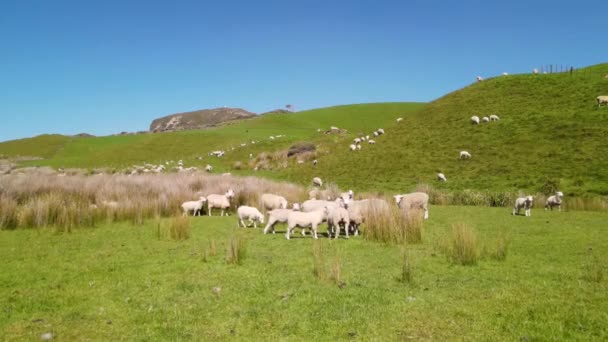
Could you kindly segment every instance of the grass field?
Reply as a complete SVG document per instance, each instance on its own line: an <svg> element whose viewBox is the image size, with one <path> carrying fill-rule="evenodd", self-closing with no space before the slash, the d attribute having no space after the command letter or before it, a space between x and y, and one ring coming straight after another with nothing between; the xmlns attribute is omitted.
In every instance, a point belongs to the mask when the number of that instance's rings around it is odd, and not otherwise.
<svg viewBox="0 0 608 342"><path fill-rule="evenodd" d="M433 206L425 226L422 243L407 246L412 278L410 283L402 282L403 253L400 246L369 242L360 237L333 241L323 238L315 242L309 236L286 241L282 234L263 235L260 229L236 229L236 218L192 218L191 238L175 242L164 234L169 221L149 221L144 225L116 224L87 229L75 229L71 234L57 234L54 229L0 231L0 257L4 261L0 278L0 340L37 340L42 333L52 332L58 340L278 340L403 340L412 339L457 340L608 340L608 283L606 273L608 242L605 232L608 215L604 212L546 212L534 209L530 218L510 216L508 209L467 207ZM476 231L481 258L474 266L453 265L442 251L454 223L463 223ZM240 264L226 264L227 241L237 235L245 244L245 255ZM509 241L506 259L501 262L490 257L482 250L492 248L501 237Z"/></svg>

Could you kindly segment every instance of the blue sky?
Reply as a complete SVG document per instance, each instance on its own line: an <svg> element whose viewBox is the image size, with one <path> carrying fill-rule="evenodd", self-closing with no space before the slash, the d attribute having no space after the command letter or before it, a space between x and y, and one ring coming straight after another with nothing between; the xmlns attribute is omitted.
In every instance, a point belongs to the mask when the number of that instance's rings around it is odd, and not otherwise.
<svg viewBox="0 0 608 342"><path fill-rule="evenodd" d="M504 72L522 73L547 64L584 66L608 61L607 25L608 1L579 1L569 4L547 1L401 1L62 1L2 0L0 9L0 141L49 133L74 134L84 132L100 135L147 129L151 119L172 113L223 106L240 107L259 113L292 104L299 110L342 104L393 101L429 101L473 82L477 74L487 77Z"/></svg>

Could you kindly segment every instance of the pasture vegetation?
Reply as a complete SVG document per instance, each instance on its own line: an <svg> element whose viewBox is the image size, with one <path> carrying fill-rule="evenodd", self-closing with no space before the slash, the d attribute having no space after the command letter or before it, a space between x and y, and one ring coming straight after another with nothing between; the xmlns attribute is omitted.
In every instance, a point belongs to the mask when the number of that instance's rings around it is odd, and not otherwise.
<svg viewBox="0 0 608 342"><path fill-rule="evenodd" d="M123 223L100 224L97 228L73 229L71 233L58 233L53 229L23 229L0 232L0 257L4 261L0 278L0 340L38 339L42 333L51 332L61 340L112 340L311 339L398 340L402 339L603 340L608 339L608 283L605 278L608 244L604 229L608 216L605 212L547 212L534 209L531 218L510 216L508 209L446 206L431 208L430 219L424 222L423 243L402 245L373 242L361 237L340 240L301 238L298 233L288 242L283 235L285 227L279 225L277 235L263 235L260 228L236 229L236 217L188 217L192 233L187 240L158 239L158 220L151 220L142 225ZM462 266L443 251L442 241L453 237L452 225L475 229L478 251L494 245L498 234L506 236L509 242L508 257L499 260L480 252L475 265ZM171 227L171 219L164 219L162 225ZM239 246L246 241L246 254ZM238 254L238 262L227 262Z"/></svg>

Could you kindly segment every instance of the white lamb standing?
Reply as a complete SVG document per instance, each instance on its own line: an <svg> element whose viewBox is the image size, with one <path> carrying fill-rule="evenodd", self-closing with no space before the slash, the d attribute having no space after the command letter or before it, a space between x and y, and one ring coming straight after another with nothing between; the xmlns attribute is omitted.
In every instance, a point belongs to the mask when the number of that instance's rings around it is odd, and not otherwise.
<svg viewBox="0 0 608 342"><path fill-rule="evenodd" d="M490 121L489 117L483 117L482 120L483 123L486 123Z"/></svg>
<svg viewBox="0 0 608 342"><path fill-rule="evenodd" d="M554 207L558 207L558 211L561 211L561 207L563 196L564 196L562 192L558 191L557 190L556 194L551 196L546 200L545 209L546 210L548 209L553 210Z"/></svg>
<svg viewBox="0 0 608 342"><path fill-rule="evenodd" d="M347 240L349 237L349 228L350 220L348 210L342 207L326 206L326 209L328 213L327 217L328 229L331 238L332 232L334 235L334 239L338 238L341 229L344 229Z"/></svg>
<svg viewBox="0 0 608 342"><path fill-rule="evenodd" d="M416 192L412 193L393 196L399 207L406 212L412 209L419 209L424 211L424 220L428 219L428 206L429 198L428 194L421 192Z"/></svg>
<svg viewBox="0 0 608 342"><path fill-rule="evenodd" d="M478 116L472 116L470 119L472 124L479 124L480 122L480 120Z"/></svg>
<svg viewBox="0 0 608 342"><path fill-rule="evenodd" d="M598 107L603 104L607 106L608 106L608 96L598 96L596 99L596 101L598 105Z"/></svg>
<svg viewBox="0 0 608 342"><path fill-rule="evenodd" d="M484 80L483 77L479 76L477 76L476 79L479 83L480 82Z"/></svg>
<svg viewBox="0 0 608 342"><path fill-rule="evenodd" d="M189 201L182 203L181 208L182 206L183 212L183 216L187 216L190 211L194 212L192 216L201 216L204 203L208 200L204 197L200 197L199 200L195 201Z"/></svg>
<svg viewBox="0 0 608 342"><path fill-rule="evenodd" d="M510 75L506 72L503 72L502 74L503 76L507 76Z"/></svg>
<svg viewBox="0 0 608 342"><path fill-rule="evenodd" d="M318 177L314 177L312 181L314 186L321 187L323 184L322 179Z"/></svg>
<svg viewBox="0 0 608 342"><path fill-rule="evenodd" d="M539 73L538 69L534 68L533 70L533 74L536 75Z"/></svg>
<svg viewBox="0 0 608 342"><path fill-rule="evenodd" d="M213 167L211 165L207 164L205 168L205 171L209 173L212 172Z"/></svg>
<svg viewBox="0 0 608 342"><path fill-rule="evenodd" d="M254 228L257 228L256 222L259 222L260 224L264 224L264 217L260 211L257 208L248 206L239 206L237 210L238 220L238 227L246 227L244 221L246 218L249 222L249 225L253 224Z"/></svg>
<svg viewBox="0 0 608 342"><path fill-rule="evenodd" d="M318 239L317 233L318 227L327 217L327 208L324 207L323 209L311 212L303 212L293 211L288 214L288 225L286 235L286 239L289 240L291 232L297 227L306 228L310 227L312 231L312 235L314 239Z"/></svg>
<svg viewBox="0 0 608 342"><path fill-rule="evenodd" d="M357 150L361 150L361 148L362 148L360 144L359 144L357 145L356 146Z"/></svg>
<svg viewBox="0 0 608 342"><path fill-rule="evenodd" d="M379 135L380 134L376 131L374 131L373 134L373 136L378 137Z"/></svg>
<svg viewBox="0 0 608 342"><path fill-rule="evenodd" d="M263 194L262 194L260 198L262 205L263 208L267 210L280 209L286 209L288 205L288 201L282 196L273 194L265 193Z"/></svg>
<svg viewBox="0 0 608 342"><path fill-rule="evenodd" d="M223 195L215 194L207 195L208 212L208 216L212 216L212 209L215 208L221 209L221 215L219 216L224 216L225 211L229 209L231 204L230 203L231 199L236 195L231 188ZM227 211L226 213L227 217L228 215Z"/></svg>
<svg viewBox="0 0 608 342"><path fill-rule="evenodd" d="M385 131L381 128L380 127L377 131L379 135L381 135L385 133Z"/></svg>
<svg viewBox="0 0 608 342"><path fill-rule="evenodd" d="M524 208L525 210L525 216L531 216L531 209L533 202L533 196L528 196L524 197L521 197L516 199L512 215L518 215L520 210L520 209Z"/></svg>
<svg viewBox="0 0 608 342"><path fill-rule="evenodd" d="M461 151L460 154L460 159L469 159L471 158L471 154L469 152L465 151Z"/></svg>
<svg viewBox="0 0 608 342"><path fill-rule="evenodd" d="M368 144L375 144L376 143L375 140L370 140L372 139L368 140Z"/></svg>
<svg viewBox="0 0 608 342"><path fill-rule="evenodd" d="M437 179L438 181L447 182L447 180L446 176L442 173L437 173Z"/></svg>
<svg viewBox="0 0 608 342"><path fill-rule="evenodd" d="M264 234L267 234L270 230L275 235L275 230L274 228L277 223L287 223L289 213L294 211L290 209L275 209L271 211L270 210L267 224L263 231ZM304 235L305 235L303 230Z"/></svg>
<svg viewBox="0 0 608 342"><path fill-rule="evenodd" d="M499 121L500 119L497 115L493 114L494 115L490 115L490 121Z"/></svg>
<svg viewBox="0 0 608 342"><path fill-rule="evenodd" d="M359 144L361 143L361 139L359 138L355 138L354 140L353 138L353 143L355 144Z"/></svg>
<svg viewBox="0 0 608 342"><path fill-rule="evenodd" d="M349 147L350 151L355 151L356 149L356 145L354 144L350 144Z"/></svg>

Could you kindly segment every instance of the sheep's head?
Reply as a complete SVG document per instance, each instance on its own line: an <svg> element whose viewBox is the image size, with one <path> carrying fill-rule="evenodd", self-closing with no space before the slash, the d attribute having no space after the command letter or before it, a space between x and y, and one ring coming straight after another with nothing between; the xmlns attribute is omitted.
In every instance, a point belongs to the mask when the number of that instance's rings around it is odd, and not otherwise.
<svg viewBox="0 0 608 342"><path fill-rule="evenodd" d="M295 211L300 211L301 209L301 207L299 203L293 203L292 205L292 209Z"/></svg>
<svg viewBox="0 0 608 342"><path fill-rule="evenodd" d="M557 191L556 194L556 196L561 198L562 197L564 196L562 192L561 191Z"/></svg>
<svg viewBox="0 0 608 342"><path fill-rule="evenodd" d="M201 196L199 199L199 201L205 202L208 200L206 198Z"/></svg>
<svg viewBox="0 0 608 342"><path fill-rule="evenodd" d="M234 191L231 189L230 189L226 192L225 196L229 198L233 198L235 195Z"/></svg>
<svg viewBox="0 0 608 342"><path fill-rule="evenodd" d="M264 224L265 222L264 215L260 213L258 213L258 219L261 224Z"/></svg>
<svg viewBox="0 0 608 342"><path fill-rule="evenodd" d="M399 204L399 203L404 196L400 195L395 195L393 196L394 198L396 203Z"/></svg>
<svg viewBox="0 0 608 342"><path fill-rule="evenodd" d="M526 196L526 201L530 203L534 202L533 201L533 196Z"/></svg>

